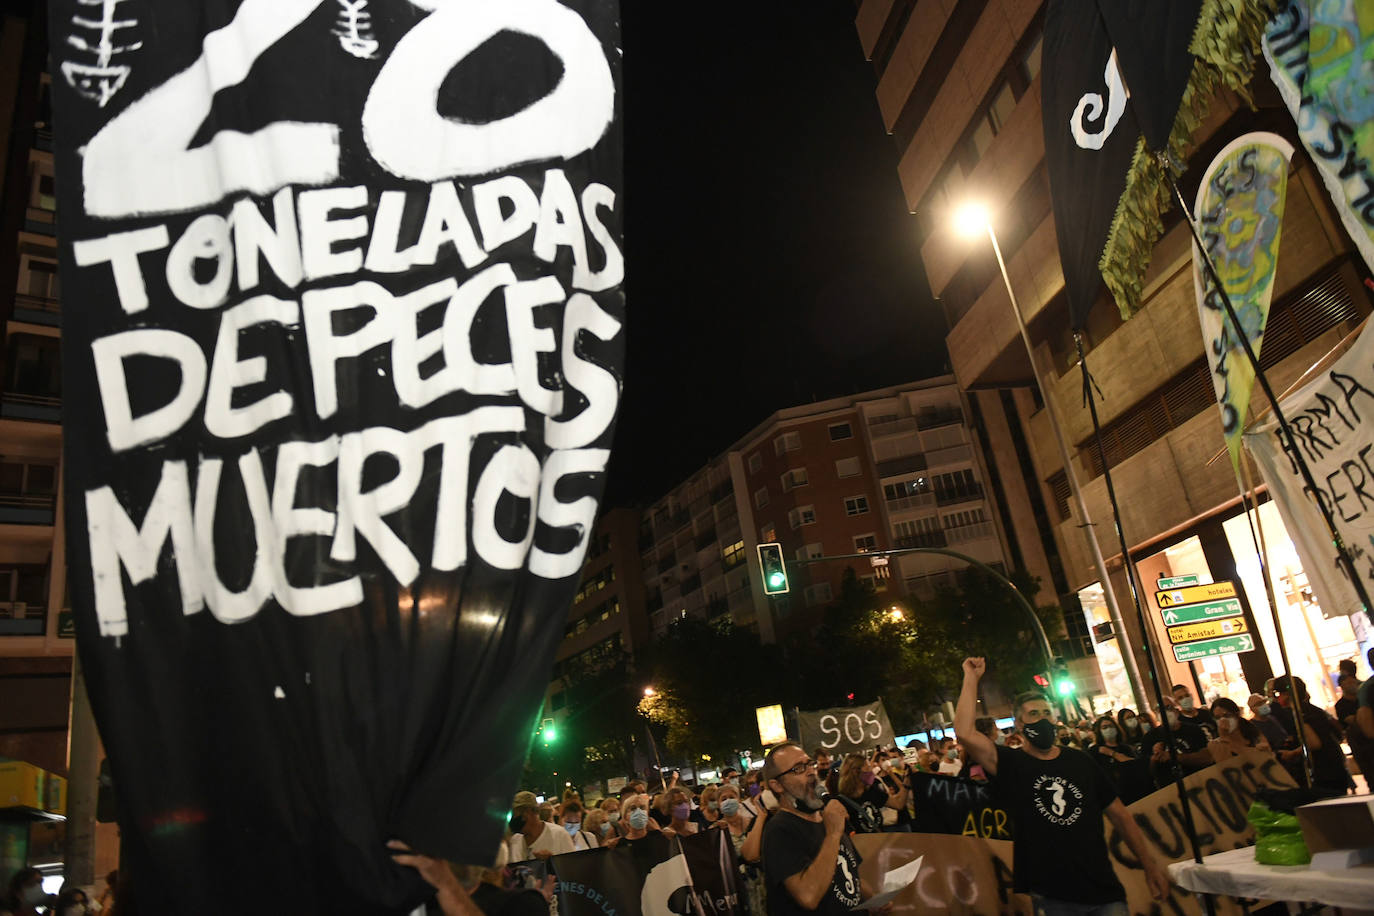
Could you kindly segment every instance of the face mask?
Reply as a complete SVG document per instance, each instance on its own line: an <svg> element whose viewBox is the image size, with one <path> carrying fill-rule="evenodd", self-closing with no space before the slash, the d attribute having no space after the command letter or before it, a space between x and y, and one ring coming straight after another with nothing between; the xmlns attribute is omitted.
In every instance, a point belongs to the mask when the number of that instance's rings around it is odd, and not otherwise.
<svg viewBox="0 0 1374 916"><path fill-rule="evenodd" d="M868 786L873 784L875 780L875 775L870 771L866 770L860 773L860 778L864 785Z"/></svg>
<svg viewBox="0 0 1374 916"><path fill-rule="evenodd" d="M1128 731L1137 731L1139 727L1139 721L1135 718L1127 718L1123 720L1123 724Z"/></svg>
<svg viewBox="0 0 1374 916"><path fill-rule="evenodd" d="M1168 724L1171 728L1176 727L1179 723L1179 714L1176 712L1171 710L1166 713Z"/></svg>
<svg viewBox="0 0 1374 916"><path fill-rule="evenodd" d="M740 803L738 799L730 798L720 802L719 806L721 814L727 817L733 817L738 814L740 807Z"/></svg>
<svg viewBox="0 0 1374 916"><path fill-rule="evenodd" d="M1229 716L1225 716L1217 720L1218 727L1221 732L1227 734L1235 732L1238 728L1239 722L1235 717Z"/></svg>
<svg viewBox="0 0 1374 916"><path fill-rule="evenodd" d="M761 793L761 787L756 783L748 785L747 792L750 797L755 797Z"/></svg>
<svg viewBox="0 0 1374 916"><path fill-rule="evenodd" d="M718 802L709 802L706 809L712 813L717 813L719 809Z"/></svg>
<svg viewBox="0 0 1374 916"><path fill-rule="evenodd" d="M1092 739L1092 734L1090 731L1080 730L1076 734L1081 743Z"/></svg>
<svg viewBox="0 0 1374 916"><path fill-rule="evenodd" d="M620 818L620 813L618 810L612 812L608 814L608 820L612 823L618 822Z"/></svg>
<svg viewBox="0 0 1374 916"><path fill-rule="evenodd" d="M1059 742L1062 746L1067 747L1071 746L1073 740L1071 736L1067 735L1061 735L1059 738Z"/></svg>
<svg viewBox="0 0 1374 916"><path fill-rule="evenodd" d="M1109 742L1117 739L1118 735L1118 731L1115 727L1104 726L1101 730L1104 740Z"/></svg>
<svg viewBox="0 0 1374 916"><path fill-rule="evenodd" d="M807 813L813 813L821 810L824 806L825 802L818 798L804 797L800 797L793 793L789 792L793 799L798 810Z"/></svg>
<svg viewBox="0 0 1374 916"><path fill-rule="evenodd" d="M995 735L994 739L994 743L999 746L1006 746L1006 736L1000 732Z"/></svg>
<svg viewBox="0 0 1374 916"><path fill-rule="evenodd" d="M691 811L690 804L685 802L674 805L671 810L673 818L679 820L686 820L690 815Z"/></svg>
<svg viewBox="0 0 1374 916"><path fill-rule="evenodd" d="M955 760L959 759L959 752L957 748L951 748L946 751L946 755L947 759L951 760Z"/></svg>
<svg viewBox="0 0 1374 916"><path fill-rule="evenodd" d="M632 810L628 816L628 821L631 828L637 830L642 830L646 828L649 820L648 814L646 810L641 808Z"/></svg>
<svg viewBox="0 0 1374 916"><path fill-rule="evenodd" d="M581 823L580 822L567 822L563 825L570 835L575 835L581 830Z"/></svg>
<svg viewBox="0 0 1374 916"><path fill-rule="evenodd" d="M600 832L603 837L609 835L610 831L611 833L612 826L610 822L603 822L600 827Z"/></svg>
<svg viewBox="0 0 1374 916"><path fill-rule="evenodd" d="M727 784L735 787L739 786L739 777L732 777L727 780Z"/></svg>
<svg viewBox="0 0 1374 916"><path fill-rule="evenodd" d="M520 832L523 828L525 817L520 814L513 814L510 819L509 825L512 832Z"/></svg>
<svg viewBox="0 0 1374 916"><path fill-rule="evenodd" d="M1269 716L1272 710L1270 704L1264 703L1256 707L1256 713L1260 716Z"/></svg>
<svg viewBox="0 0 1374 916"><path fill-rule="evenodd" d="M1036 748L1042 750L1047 750L1055 745L1056 733L1053 723L1045 719L1041 719L1024 725L1023 730L1027 740Z"/></svg>
<svg viewBox="0 0 1374 916"><path fill-rule="evenodd" d="M823 780L827 778L829 774L829 766L824 767L817 767L817 774L819 779Z"/></svg>
<svg viewBox="0 0 1374 916"><path fill-rule="evenodd" d="M1194 708L1194 702L1192 696L1187 696L1178 701L1180 706L1183 710L1190 710Z"/></svg>

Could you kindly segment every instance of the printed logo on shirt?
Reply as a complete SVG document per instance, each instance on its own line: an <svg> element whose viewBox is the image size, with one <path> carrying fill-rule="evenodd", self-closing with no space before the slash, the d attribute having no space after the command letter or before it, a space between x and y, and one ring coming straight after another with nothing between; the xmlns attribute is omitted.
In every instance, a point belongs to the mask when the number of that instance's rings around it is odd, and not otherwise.
<svg viewBox="0 0 1374 916"><path fill-rule="evenodd" d="M837 899L847 908L852 909L861 902L861 888L858 863L847 843L842 841L837 857L837 863L835 875L832 881L832 889Z"/></svg>
<svg viewBox="0 0 1374 916"><path fill-rule="evenodd" d="M1083 813L1083 803L1084 793L1078 786L1061 776L1041 775L1035 781L1032 787L1032 793L1036 809L1046 820L1053 824L1066 827L1075 823Z"/></svg>

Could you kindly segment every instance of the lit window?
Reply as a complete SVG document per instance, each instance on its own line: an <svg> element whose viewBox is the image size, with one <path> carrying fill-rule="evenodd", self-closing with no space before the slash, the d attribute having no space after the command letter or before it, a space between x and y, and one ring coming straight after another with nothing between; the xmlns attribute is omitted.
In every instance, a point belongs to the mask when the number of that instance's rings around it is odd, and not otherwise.
<svg viewBox="0 0 1374 916"><path fill-rule="evenodd" d="M860 553L872 551L877 549L876 536L873 534L866 534L853 537L853 542L855 551Z"/></svg>

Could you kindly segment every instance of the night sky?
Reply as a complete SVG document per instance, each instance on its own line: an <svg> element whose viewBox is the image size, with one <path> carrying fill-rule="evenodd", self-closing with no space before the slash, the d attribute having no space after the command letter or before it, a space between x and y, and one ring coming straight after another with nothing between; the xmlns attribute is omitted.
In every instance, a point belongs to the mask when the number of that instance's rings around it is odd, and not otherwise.
<svg viewBox="0 0 1374 916"><path fill-rule="evenodd" d="M916 246L916 220L907 213L896 171L897 150L885 132L874 95L875 75L858 42L852 0L752 0L705 7L627 1L623 4L626 96L627 376L605 500L610 506L655 500L777 409L946 372L943 322L926 286Z"/></svg>

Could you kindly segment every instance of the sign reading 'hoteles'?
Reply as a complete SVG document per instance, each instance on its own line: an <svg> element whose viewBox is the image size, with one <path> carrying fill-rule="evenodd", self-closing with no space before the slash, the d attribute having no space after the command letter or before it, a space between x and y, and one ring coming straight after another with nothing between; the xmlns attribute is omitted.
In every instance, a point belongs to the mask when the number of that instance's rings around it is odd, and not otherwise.
<svg viewBox="0 0 1374 916"><path fill-rule="evenodd" d="M1155 600L1166 628L1176 661L1185 662L1219 655L1253 651L1254 641L1248 630L1234 583L1228 581L1200 584L1197 576L1160 578Z"/></svg>
<svg viewBox="0 0 1374 916"><path fill-rule="evenodd" d="M618 4L612 0L466 2L281 0L227 2L59 0L50 4L64 307L65 498L75 627L92 699L120 791L122 836L148 912L289 912L400 912L414 905L424 884L387 857L387 838L460 862L490 861L497 847L597 508L620 390L624 345Z"/></svg>

